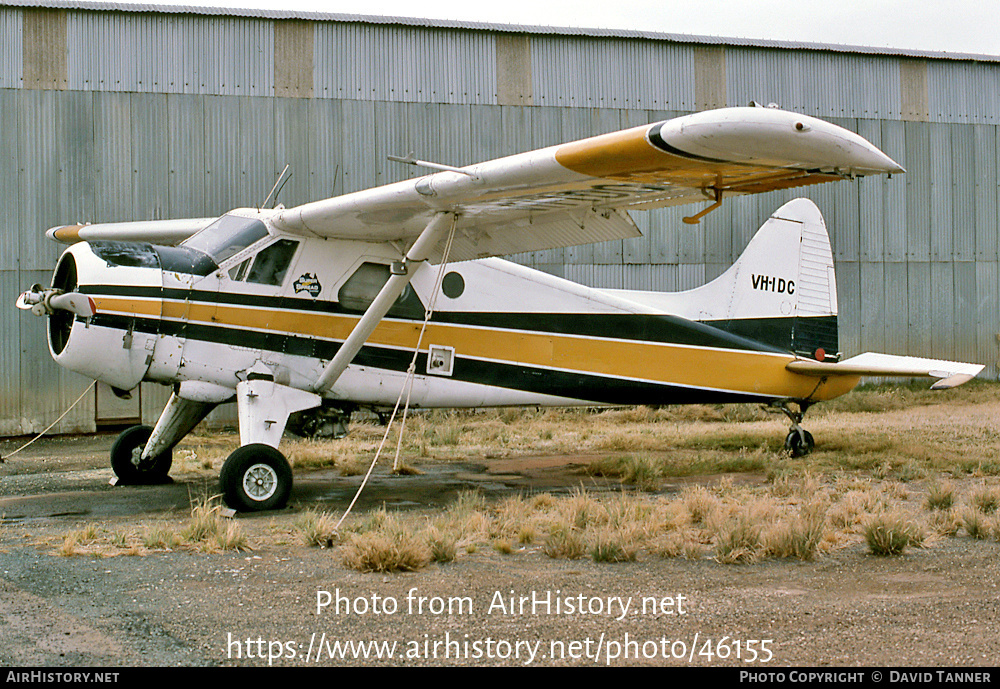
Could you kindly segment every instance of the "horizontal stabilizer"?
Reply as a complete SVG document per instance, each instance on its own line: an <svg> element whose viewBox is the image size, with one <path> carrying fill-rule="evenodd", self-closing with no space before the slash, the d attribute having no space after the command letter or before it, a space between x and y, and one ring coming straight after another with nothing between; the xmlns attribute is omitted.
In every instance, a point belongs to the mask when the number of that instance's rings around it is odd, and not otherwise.
<svg viewBox="0 0 1000 689"><path fill-rule="evenodd" d="M841 375L891 377L924 377L940 379L933 385L931 389L946 389L960 385L975 377L985 366L981 365L941 360L883 354L868 352L837 363L827 363L805 359L797 359L787 364L786 368L794 373L813 376L836 376Z"/></svg>

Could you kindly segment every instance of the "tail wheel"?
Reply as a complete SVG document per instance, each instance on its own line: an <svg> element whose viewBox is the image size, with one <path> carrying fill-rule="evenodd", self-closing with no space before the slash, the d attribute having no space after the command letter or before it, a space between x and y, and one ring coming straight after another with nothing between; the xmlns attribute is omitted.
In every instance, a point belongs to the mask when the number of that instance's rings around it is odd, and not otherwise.
<svg viewBox="0 0 1000 689"><path fill-rule="evenodd" d="M262 444L251 444L240 447L229 456L224 464L220 473L220 487L225 501L231 508L241 511L256 511L278 509L286 504L292 488L292 471L285 457L275 448Z"/></svg>
<svg viewBox="0 0 1000 689"><path fill-rule="evenodd" d="M152 427L141 425L128 428L118 436L111 448L111 466L119 481L119 485L161 483L169 481L168 473L172 463L172 452L168 450L144 461L141 455L152 432Z"/></svg>
<svg viewBox="0 0 1000 689"><path fill-rule="evenodd" d="M792 457L800 457L809 454L815 446L814 438L810 432L803 429L792 429L786 437L785 442L785 449L790 453Z"/></svg>

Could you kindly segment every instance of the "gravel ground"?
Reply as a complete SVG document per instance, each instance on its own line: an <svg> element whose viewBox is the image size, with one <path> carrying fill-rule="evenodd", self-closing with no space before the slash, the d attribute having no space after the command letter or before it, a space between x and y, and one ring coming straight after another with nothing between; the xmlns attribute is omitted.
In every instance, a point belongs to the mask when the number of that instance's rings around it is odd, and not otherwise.
<svg viewBox="0 0 1000 689"><path fill-rule="evenodd" d="M345 568L334 550L309 548L285 537L296 510L238 519L256 546L249 552L206 553L181 550L134 556L57 555L60 537L91 522L108 531L161 523L180 525L187 519L188 493L199 486L183 480L168 486L111 489L104 463L109 437L50 440L0 467L0 639L0 664L5 666L430 665L651 665L992 667L1000 656L997 583L1000 579L1000 543L957 537L890 558L870 556L863 545L847 547L812 562L771 561L753 565L721 565L714 561L647 559L619 565L548 559L537 546L509 556L486 550L460 556L456 562L405 574L364 574ZM472 482L500 494L516 489L516 479L488 481L476 465L457 465L443 475L397 481L393 500L420 513ZM353 480L316 474L297 477L295 499L319 501L334 513L349 501ZM380 646L339 658L346 642L377 642Z"/></svg>

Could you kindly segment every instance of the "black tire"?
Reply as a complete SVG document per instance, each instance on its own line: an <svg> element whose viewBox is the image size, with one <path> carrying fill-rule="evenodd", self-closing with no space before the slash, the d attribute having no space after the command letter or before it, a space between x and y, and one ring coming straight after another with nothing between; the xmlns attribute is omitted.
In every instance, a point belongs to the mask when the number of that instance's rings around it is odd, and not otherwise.
<svg viewBox="0 0 1000 689"><path fill-rule="evenodd" d="M144 485L171 482L168 475L172 462L172 451L168 450L146 461L140 461L141 454L152 432L152 427L140 425L128 428L120 434L113 444L110 452L111 466L118 479L118 485Z"/></svg>
<svg viewBox="0 0 1000 689"><path fill-rule="evenodd" d="M814 438L810 432L804 430L800 433L792 429L786 437L785 442L785 448L793 458L807 455L812 451L815 446Z"/></svg>
<svg viewBox="0 0 1000 689"><path fill-rule="evenodd" d="M230 455L225 462L220 473L220 486L225 502L232 508L239 511L257 511L279 509L285 505L291 492L292 484L292 471L286 459L276 448L263 444L250 444L239 448Z"/></svg>

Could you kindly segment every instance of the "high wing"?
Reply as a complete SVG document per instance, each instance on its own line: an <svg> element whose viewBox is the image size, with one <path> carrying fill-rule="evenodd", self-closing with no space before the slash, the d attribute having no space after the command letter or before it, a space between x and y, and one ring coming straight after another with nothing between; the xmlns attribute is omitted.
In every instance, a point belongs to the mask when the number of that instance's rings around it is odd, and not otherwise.
<svg viewBox="0 0 1000 689"><path fill-rule="evenodd" d="M456 261L640 236L627 212L694 202L718 202L725 196L791 188L858 176L903 172L900 166L859 135L821 120L773 108L745 107L708 111L416 178L277 211L268 220L276 230L292 234L374 242L393 242L404 252L438 213L447 212L455 219L455 236L448 259ZM208 224L209 219L193 219L63 226L48 230L49 237L68 243L89 239L112 239L176 244ZM440 260L441 247L435 247L428 256L433 264Z"/></svg>
<svg viewBox="0 0 1000 689"><path fill-rule="evenodd" d="M638 230L625 211L720 199L725 195L744 194L790 188L864 175L903 172L902 168L862 137L821 120L773 108L746 107L708 111L443 172L283 210L272 221L278 230L331 238L411 243L438 212L456 213L456 234L449 259L462 260L639 236Z"/></svg>

